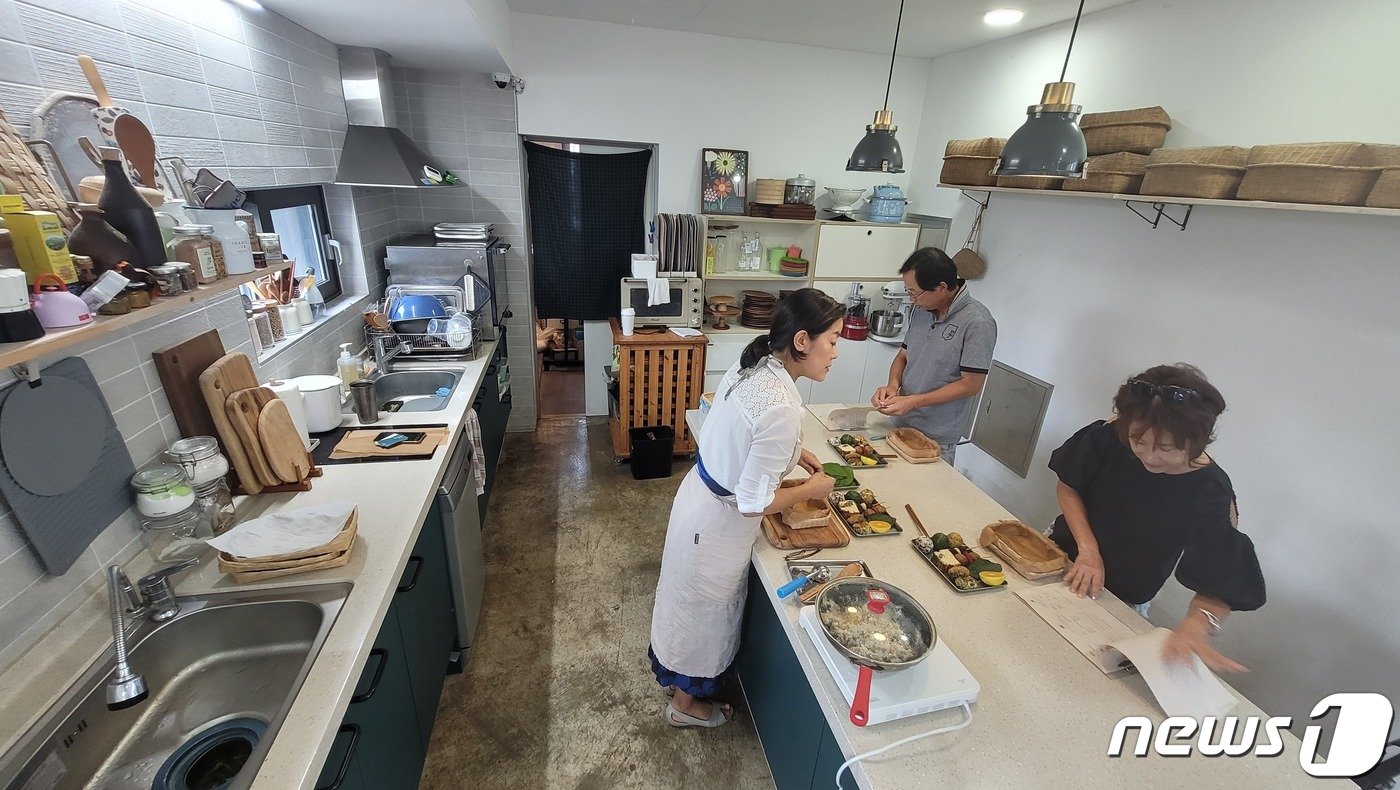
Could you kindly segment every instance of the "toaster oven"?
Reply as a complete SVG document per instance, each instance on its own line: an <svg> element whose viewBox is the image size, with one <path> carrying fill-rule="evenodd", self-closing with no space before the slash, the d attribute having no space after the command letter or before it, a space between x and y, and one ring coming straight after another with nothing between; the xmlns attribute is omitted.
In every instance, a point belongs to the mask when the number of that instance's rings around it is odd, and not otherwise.
<svg viewBox="0 0 1400 790"><path fill-rule="evenodd" d="M667 277L669 289L669 302L662 304L648 306L648 280L641 278L621 278L620 307L635 309L636 326L701 327L703 318L702 280L697 276L680 277Z"/></svg>

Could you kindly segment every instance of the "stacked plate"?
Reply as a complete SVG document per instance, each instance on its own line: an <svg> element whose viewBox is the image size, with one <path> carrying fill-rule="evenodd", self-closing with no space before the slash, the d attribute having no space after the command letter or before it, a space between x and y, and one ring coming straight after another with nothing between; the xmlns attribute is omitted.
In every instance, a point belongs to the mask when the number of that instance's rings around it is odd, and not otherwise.
<svg viewBox="0 0 1400 790"><path fill-rule="evenodd" d="M487 241L494 228L493 223L459 223L443 222L433 226L434 236L439 239L457 241Z"/></svg>
<svg viewBox="0 0 1400 790"><path fill-rule="evenodd" d="M785 257L780 260L780 274L784 276L795 277L807 277L809 262L803 258Z"/></svg>
<svg viewBox="0 0 1400 790"><path fill-rule="evenodd" d="M746 290L741 293L744 297L740 319L741 325L749 328L768 329L771 325L777 297L768 292L752 290Z"/></svg>
<svg viewBox="0 0 1400 790"><path fill-rule="evenodd" d="M786 184L785 179L756 179L754 202L761 204L782 205Z"/></svg>

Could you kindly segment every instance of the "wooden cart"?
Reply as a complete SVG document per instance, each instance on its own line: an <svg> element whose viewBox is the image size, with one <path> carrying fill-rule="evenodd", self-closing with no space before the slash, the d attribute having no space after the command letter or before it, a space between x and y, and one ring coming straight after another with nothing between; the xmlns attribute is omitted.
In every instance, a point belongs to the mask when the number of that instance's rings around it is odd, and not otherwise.
<svg viewBox="0 0 1400 790"><path fill-rule="evenodd" d="M619 348L616 397L610 405L610 424L614 457L619 461L630 457L629 428L669 424L675 431L674 454L691 455L697 450L695 437L691 435L684 418L686 410L698 408L704 384L706 337L682 338L671 332L623 336L618 319L610 319L614 342Z"/></svg>

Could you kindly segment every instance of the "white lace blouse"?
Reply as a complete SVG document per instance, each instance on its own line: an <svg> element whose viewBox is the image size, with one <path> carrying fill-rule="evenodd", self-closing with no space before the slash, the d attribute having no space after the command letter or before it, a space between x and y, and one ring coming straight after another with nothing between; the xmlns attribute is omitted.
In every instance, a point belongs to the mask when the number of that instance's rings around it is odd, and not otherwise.
<svg viewBox="0 0 1400 790"><path fill-rule="evenodd" d="M801 399L792 379L780 361L769 356L750 371L742 371L737 364L728 370L716 391L716 399L709 411L699 441L699 452L706 470L715 482L734 493L736 506L744 515L757 516L769 506L782 479L793 467L800 450L802 409Z"/></svg>

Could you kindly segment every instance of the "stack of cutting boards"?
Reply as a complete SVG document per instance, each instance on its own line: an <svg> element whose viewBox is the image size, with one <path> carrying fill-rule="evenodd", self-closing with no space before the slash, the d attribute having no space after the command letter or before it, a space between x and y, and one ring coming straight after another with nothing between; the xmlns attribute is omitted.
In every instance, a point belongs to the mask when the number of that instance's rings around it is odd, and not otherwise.
<svg viewBox="0 0 1400 790"><path fill-rule="evenodd" d="M286 405L270 389L260 386L251 362L246 354L236 352L224 355L199 375L199 386L216 429L242 488L249 494L259 494L263 489L304 482L315 468L310 455L303 445Z"/></svg>

